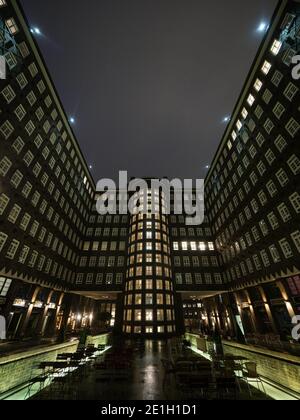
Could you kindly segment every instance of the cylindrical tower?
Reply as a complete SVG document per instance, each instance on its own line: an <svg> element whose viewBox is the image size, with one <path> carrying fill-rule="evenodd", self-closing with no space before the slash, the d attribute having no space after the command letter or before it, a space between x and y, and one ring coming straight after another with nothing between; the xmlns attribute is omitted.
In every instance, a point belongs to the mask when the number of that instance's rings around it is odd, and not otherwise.
<svg viewBox="0 0 300 420"><path fill-rule="evenodd" d="M170 336L176 334L176 327L174 305L174 290L172 278L169 234L168 217L162 213L165 206L163 192L148 190L147 195L142 192L136 194L141 204L147 198L147 214L139 214L131 216L130 228L128 262L124 298L123 331L126 335ZM151 213L153 199L155 214Z"/></svg>

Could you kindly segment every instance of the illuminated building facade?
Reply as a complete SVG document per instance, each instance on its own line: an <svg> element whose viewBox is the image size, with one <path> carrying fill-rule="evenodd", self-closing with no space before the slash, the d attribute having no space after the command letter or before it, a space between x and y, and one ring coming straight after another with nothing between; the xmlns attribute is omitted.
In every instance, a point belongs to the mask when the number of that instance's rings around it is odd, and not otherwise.
<svg viewBox="0 0 300 420"><path fill-rule="evenodd" d="M182 333L189 318L186 308L194 308L193 328L207 329L217 326L228 335L236 335L237 317L241 317L246 333L265 332L279 333L286 341L291 316L300 313L299 253L300 249L299 215L300 209L299 182L299 81L292 77L292 58L300 52L299 2L280 2L251 69L206 179L206 218L202 226L185 226L185 215L164 215L162 209L164 199L159 193L150 199L158 200L159 212L155 215L100 215L96 212L95 185L47 69L17 0L0 0L0 54L6 57L7 78L0 83L0 306L8 321L10 339L36 334L50 336L63 329L75 330L96 325L102 313L111 313L109 323L116 333L156 336Z"/></svg>

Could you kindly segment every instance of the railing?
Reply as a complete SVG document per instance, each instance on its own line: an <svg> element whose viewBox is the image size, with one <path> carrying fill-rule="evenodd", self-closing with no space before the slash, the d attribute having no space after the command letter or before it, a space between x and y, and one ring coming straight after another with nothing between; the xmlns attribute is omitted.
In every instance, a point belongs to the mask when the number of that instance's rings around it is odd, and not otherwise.
<svg viewBox="0 0 300 420"><path fill-rule="evenodd" d="M293 342L282 341L279 335L271 334L246 334L246 340L247 344L253 345L255 346L264 347L274 351L285 352L289 353L293 355L300 356L300 344Z"/></svg>

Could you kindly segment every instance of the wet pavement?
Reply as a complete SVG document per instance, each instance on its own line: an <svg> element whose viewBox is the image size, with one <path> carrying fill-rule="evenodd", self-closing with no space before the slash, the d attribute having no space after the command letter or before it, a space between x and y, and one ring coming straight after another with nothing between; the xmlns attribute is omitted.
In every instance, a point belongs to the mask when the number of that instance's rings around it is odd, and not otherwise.
<svg viewBox="0 0 300 420"><path fill-rule="evenodd" d="M193 399L194 397L189 390L183 390L176 386L174 375L169 375L168 379L163 386L164 372L161 360L172 358L172 343L165 341L145 340L147 341L121 342L114 343L110 350L87 365L82 374L82 377L78 376L78 372L68 376L62 383L54 383L35 396L34 399L61 399L105 401L160 400L180 400ZM108 360L118 361L121 357L122 352L126 354L126 349L130 348L130 367L125 369L119 368L103 367ZM236 396L238 399L268 399L267 396L256 390L253 390L253 394L250 398L246 389ZM190 350L188 350L189 354L193 354L193 356L203 360L201 356L196 355Z"/></svg>

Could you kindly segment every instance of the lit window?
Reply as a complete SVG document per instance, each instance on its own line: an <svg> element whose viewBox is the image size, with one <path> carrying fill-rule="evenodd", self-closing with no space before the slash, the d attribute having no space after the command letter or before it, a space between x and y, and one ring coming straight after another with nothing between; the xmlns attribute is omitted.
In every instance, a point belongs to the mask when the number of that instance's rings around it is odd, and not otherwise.
<svg viewBox="0 0 300 420"><path fill-rule="evenodd" d="M272 66L271 65L268 61L265 61L262 67L262 72L266 75L268 74Z"/></svg>
<svg viewBox="0 0 300 420"><path fill-rule="evenodd" d="M178 252L179 248L178 242L174 242L173 244L173 248L176 252L177 250Z"/></svg>
<svg viewBox="0 0 300 420"><path fill-rule="evenodd" d="M261 90L263 83L258 79L257 79L254 85L255 90L258 92Z"/></svg>
<svg viewBox="0 0 300 420"><path fill-rule="evenodd" d="M188 251L188 243L186 242L182 242L182 250L186 251L187 249Z"/></svg>
<svg viewBox="0 0 300 420"><path fill-rule="evenodd" d="M282 44L282 42L278 40L274 40L273 44L271 48L271 52L275 55L277 55L279 52L281 48Z"/></svg>
<svg viewBox="0 0 300 420"><path fill-rule="evenodd" d="M7 294L12 281L11 279L7 279L2 277L0 279L0 296L5 297Z"/></svg>
<svg viewBox="0 0 300 420"><path fill-rule="evenodd" d="M135 313L135 321L141 321L142 319L142 312L140 310L136 310Z"/></svg>
<svg viewBox="0 0 300 420"><path fill-rule="evenodd" d="M248 114L248 112L246 108L243 108L242 112L242 116L245 120L247 118Z"/></svg>
<svg viewBox="0 0 300 420"><path fill-rule="evenodd" d="M147 335L148 334L152 334L153 332L153 327L146 327L145 331Z"/></svg>
<svg viewBox="0 0 300 420"><path fill-rule="evenodd" d="M242 126L242 124L240 120L238 120L236 125L239 132L241 130Z"/></svg>
<svg viewBox="0 0 300 420"><path fill-rule="evenodd" d="M196 251L197 249L197 247L196 242L191 242L191 249L192 251Z"/></svg>
<svg viewBox="0 0 300 420"><path fill-rule="evenodd" d="M7 5L6 2L6 0L0 0L0 7L3 7Z"/></svg>
<svg viewBox="0 0 300 420"><path fill-rule="evenodd" d="M247 101L250 106L252 106L255 101L255 99L253 95L251 93L248 97Z"/></svg>
<svg viewBox="0 0 300 420"><path fill-rule="evenodd" d="M206 246L205 242L200 242L199 245L199 250L201 251L205 251L206 250Z"/></svg>
<svg viewBox="0 0 300 420"><path fill-rule="evenodd" d="M5 21L7 27L9 31L12 35L16 34L18 32L18 28L13 18L10 18Z"/></svg>
<svg viewBox="0 0 300 420"><path fill-rule="evenodd" d="M208 247L210 251L214 251L215 247L214 249L214 245L213 242L209 242L208 245Z"/></svg>
<svg viewBox="0 0 300 420"><path fill-rule="evenodd" d="M153 321L153 311L151 310L146 310L146 321Z"/></svg>

